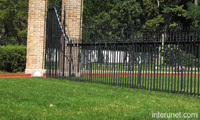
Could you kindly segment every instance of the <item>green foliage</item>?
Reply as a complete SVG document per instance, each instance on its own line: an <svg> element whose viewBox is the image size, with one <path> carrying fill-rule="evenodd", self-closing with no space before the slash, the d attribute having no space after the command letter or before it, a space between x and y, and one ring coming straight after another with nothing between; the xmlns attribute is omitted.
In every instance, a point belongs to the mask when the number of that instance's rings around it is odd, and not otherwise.
<svg viewBox="0 0 200 120"><path fill-rule="evenodd" d="M146 21L144 25L143 24L143 29L150 30L150 31L154 31L159 28L160 25L164 23L164 19L162 15L159 15L154 18Z"/></svg>
<svg viewBox="0 0 200 120"><path fill-rule="evenodd" d="M48 0L48 7L56 7L58 12L58 15L61 15L61 12L62 8L61 10L62 6L62 0Z"/></svg>
<svg viewBox="0 0 200 120"><path fill-rule="evenodd" d="M0 46L0 52L1 50L0 55L0 70L4 70L10 72L20 72L24 71L26 62L26 47L21 45L9 45L7 46Z"/></svg>
<svg viewBox="0 0 200 120"><path fill-rule="evenodd" d="M157 5L156 0L152 1L153 0L142 0L140 3L143 10L143 16L144 14L143 18L144 20L147 19L151 19L159 14L159 7Z"/></svg>
<svg viewBox="0 0 200 120"><path fill-rule="evenodd" d="M182 24L186 24L188 22L185 17L185 13L186 11L184 7L186 6L182 4L180 5L178 5L170 3L171 4L166 5L163 9L162 12L165 18L165 26L166 24L168 28L172 29L179 28L183 27ZM182 20L184 21L181 21Z"/></svg>
<svg viewBox="0 0 200 120"><path fill-rule="evenodd" d="M134 0L125 0L127 1L119 2L108 12L105 11L100 13L99 15L95 17L95 23L97 23L97 27L101 27L100 26L104 28L115 29L125 30L133 26L130 26L134 24L135 23L140 23L140 17L138 17L142 14L142 10L139 3Z"/></svg>
<svg viewBox="0 0 200 120"><path fill-rule="evenodd" d="M138 24L140 24L140 17L142 14L142 10L140 6L140 3L135 0L115 1L110 0L106 0L106 2L100 3L99 2L98 7L95 2L90 1L84 1L87 3L84 3L84 22L83 20L84 27L92 27L93 29L89 31L83 31L83 37L88 36L94 36L100 38L107 38L107 39L115 37L115 40L121 37L127 36L126 35L126 31L131 29L135 30L138 28L137 27L133 25ZM88 13L91 13L91 16L88 17ZM100 5L100 4L104 4L105 5ZM98 8L100 9L98 11L97 8ZM103 31L101 30L99 29L103 29ZM96 8L94 6L97 6ZM89 5L88 7L86 6ZM93 13L94 11L94 15Z"/></svg>
<svg viewBox="0 0 200 120"><path fill-rule="evenodd" d="M191 20L193 22L191 22L193 27L196 28L200 28L199 26L200 24L200 6L198 6L191 2L190 2L186 5L188 5L188 8L186 12L185 13L186 18Z"/></svg>
<svg viewBox="0 0 200 120"><path fill-rule="evenodd" d="M169 64L180 65L187 66L198 65L199 60L195 56L191 51L189 52L188 53L181 49L179 46L175 45L167 45L166 47L165 45L164 51L166 51L163 56L164 63ZM178 57L180 58L177 58Z"/></svg>
<svg viewBox="0 0 200 120"><path fill-rule="evenodd" d="M183 16L183 12L184 14L186 10L182 7L184 7L184 5L179 5L181 6L176 5L174 6L170 7L172 6L168 7L168 6L164 8L164 10L162 12L167 14L172 13L174 13L178 16Z"/></svg>
<svg viewBox="0 0 200 120"><path fill-rule="evenodd" d="M115 28L126 29L129 27L134 27L132 28L136 27L130 25L136 24L140 26L139 28L150 30L166 29L171 28L175 29L178 28L182 28L180 29L187 28L193 26L198 26L199 17L198 13L200 10L196 9L198 8L198 4L192 0L186 0L188 1L182 0L177 1L169 0L153 0L155 1L149 0L122 0L124 1L116 0L106 0L102 2L103 1L93 0L84 0L84 15L83 24L84 26L97 27L102 26L106 28Z"/></svg>
<svg viewBox="0 0 200 120"><path fill-rule="evenodd" d="M125 0L127 1L119 2L110 12L111 20L114 27L114 28L118 28L122 27L121 28L125 27L126 28L131 27L129 26L135 23L139 24L140 22L140 17L142 13L142 10L139 3L134 0Z"/></svg>
<svg viewBox="0 0 200 120"><path fill-rule="evenodd" d="M62 0L48 0L48 5L55 6L60 8L62 5Z"/></svg>
<svg viewBox="0 0 200 120"><path fill-rule="evenodd" d="M98 28L100 27L112 29L120 29L125 30L129 27L139 30L143 29L152 30L175 28L183 29L188 27L199 28L200 22L200 8L198 5L199 0L176 0L178 1L170 0L83 0L83 27L89 27ZM26 43L28 11L28 0L1 0L0 5L0 44L24 44ZM55 5L58 9L60 15L61 9L62 0L49 0L47 5Z"/></svg>
<svg viewBox="0 0 200 120"><path fill-rule="evenodd" d="M119 4L119 0L102 0L104 1L96 0L84 0L83 13L83 25L86 26L90 26L90 27L98 25L103 24L106 22L104 21L108 21L112 18L107 18L110 17L109 13L118 2ZM111 25L110 24L110 23L106 23L107 24Z"/></svg>
<svg viewBox="0 0 200 120"><path fill-rule="evenodd" d="M187 66L191 66L194 65L192 66L198 65L199 59L198 61L198 57L197 59L193 54L184 52L183 50L182 52L182 56L180 56L184 59L181 60L181 64Z"/></svg>
<svg viewBox="0 0 200 120"><path fill-rule="evenodd" d="M0 44L24 44L26 43L27 27L28 9L28 0L1 0L0 5L0 41L1 39Z"/></svg>

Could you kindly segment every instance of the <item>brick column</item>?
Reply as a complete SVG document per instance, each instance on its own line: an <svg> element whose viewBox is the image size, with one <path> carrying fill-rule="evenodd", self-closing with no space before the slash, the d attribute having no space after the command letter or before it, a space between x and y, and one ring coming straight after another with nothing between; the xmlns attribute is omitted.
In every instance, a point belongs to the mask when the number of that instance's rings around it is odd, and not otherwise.
<svg viewBox="0 0 200 120"><path fill-rule="evenodd" d="M70 41L73 43L79 43L81 42L82 34L82 22L83 4L83 0L62 0L62 6L63 10L65 10L65 30L68 37L70 32ZM78 60L78 56L80 51L80 47L75 47L74 45L71 49L71 57L70 54L70 47L68 46L66 46L66 54L68 59L64 60L66 61L65 66L65 75L68 76L69 72L69 63L70 57L72 59L71 64L71 74L75 76L80 76L80 63ZM64 11L62 13L62 21L64 17Z"/></svg>
<svg viewBox="0 0 200 120"><path fill-rule="evenodd" d="M36 72L41 74L42 76L45 71L44 69L44 65L45 61L44 62L45 56L45 40L46 16L47 0L29 0L29 7L28 24L27 43L27 56L26 65L25 74L30 74L34 75L35 73Z"/></svg>
<svg viewBox="0 0 200 120"><path fill-rule="evenodd" d="M73 41L81 39L82 35L81 24L82 24L82 20L83 4L83 0L63 0L63 9L65 9L65 20L66 26L67 24L66 28L65 26L66 30L67 34L68 34L67 30L67 26L68 26L69 30L70 30L70 34Z"/></svg>

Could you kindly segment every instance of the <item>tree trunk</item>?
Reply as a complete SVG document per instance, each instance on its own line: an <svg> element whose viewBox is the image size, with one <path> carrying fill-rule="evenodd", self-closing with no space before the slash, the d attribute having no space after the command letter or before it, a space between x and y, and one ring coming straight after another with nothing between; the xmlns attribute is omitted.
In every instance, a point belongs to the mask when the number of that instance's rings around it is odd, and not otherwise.
<svg viewBox="0 0 200 120"><path fill-rule="evenodd" d="M159 0L157 0L157 5L159 8L160 4Z"/></svg>
<svg viewBox="0 0 200 120"><path fill-rule="evenodd" d="M196 6L198 6L198 0L194 0Z"/></svg>

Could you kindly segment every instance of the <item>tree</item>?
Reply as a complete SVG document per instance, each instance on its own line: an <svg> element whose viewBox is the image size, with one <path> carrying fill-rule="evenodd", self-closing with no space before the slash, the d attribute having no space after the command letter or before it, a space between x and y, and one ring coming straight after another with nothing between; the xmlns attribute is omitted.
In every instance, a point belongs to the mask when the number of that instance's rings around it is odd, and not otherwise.
<svg viewBox="0 0 200 120"><path fill-rule="evenodd" d="M140 30L144 29L154 31L160 29L160 30L175 29L180 28L182 29L190 27L195 28L199 28L200 22L200 8L198 5L199 0L175 0L177 1L171 0L102 0L84 0L84 3L83 27L103 28L116 29L121 29L126 30L131 28L135 30L136 24ZM28 11L28 0L1 0L0 3L0 44L25 44L26 42L27 27ZM62 0L49 0L48 5L56 5L57 9L61 9Z"/></svg>
<svg viewBox="0 0 200 120"><path fill-rule="evenodd" d="M2 0L0 3L0 32L1 30L0 34L1 38L0 37L1 44L24 44L26 43L27 29L28 8L28 0Z"/></svg>
<svg viewBox="0 0 200 120"><path fill-rule="evenodd" d="M184 15L187 7L185 1L183 0L176 1L170 0L157 0L157 3L156 1L142 0L141 4L143 11L144 9L143 24L143 29L153 30L162 29L160 30L165 29L182 27L184 26L182 25L188 23ZM188 26L187 24L186 26Z"/></svg>
<svg viewBox="0 0 200 120"><path fill-rule="evenodd" d="M185 13L186 19L190 20L191 22L192 28L199 28L200 22L200 6L198 6L198 4L197 0L195 0L195 3L190 2L188 3L187 4L188 7L186 12Z"/></svg>
<svg viewBox="0 0 200 120"><path fill-rule="evenodd" d="M115 41L117 36L118 38L127 36L128 33L125 32L130 31L130 29L136 29L136 25L140 26L140 17L142 14L142 10L140 6L140 3L135 0L115 1L107 0L107 2L105 2L100 5L98 3L98 6L105 6L105 9L99 8L99 10L95 10L99 7L95 8L91 7L92 6L96 6L96 3L91 1L87 1L87 3L89 4L83 3L87 5L84 6L87 8L84 9L86 13L84 15L84 21L83 23L85 27L89 27L88 26L93 28L93 33L92 30L88 31L82 31L86 34L91 34L88 36L97 36L100 38L105 38L108 40L114 40L112 39L108 39L115 37ZM92 8L88 8L86 6L88 5ZM89 15L90 13L90 17Z"/></svg>
<svg viewBox="0 0 200 120"><path fill-rule="evenodd" d="M96 26L94 25L99 24L103 21L107 19L108 15L108 14L110 11L120 0L102 0L104 1L98 0L84 0L83 13L83 25L86 26Z"/></svg>

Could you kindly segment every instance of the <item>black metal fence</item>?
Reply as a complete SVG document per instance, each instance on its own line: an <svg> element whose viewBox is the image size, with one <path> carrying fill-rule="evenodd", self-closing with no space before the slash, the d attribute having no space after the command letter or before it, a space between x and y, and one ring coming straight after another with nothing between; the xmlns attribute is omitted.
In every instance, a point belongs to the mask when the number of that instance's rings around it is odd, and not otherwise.
<svg viewBox="0 0 200 120"><path fill-rule="evenodd" d="M55 12L49 13L48 16L49 18L47 24L47 38L46 57L47 77L65 77L70 80L91 82L135 88L160 91L195 96L199 97L200 95L200 42L200 31L196 30L158 31L151 32L147 31L121 30L109 29L91 29L93 28L83 29L83 38L80 40L73 40L68 42L65 36L62 32L62 28L56 18Z"/></svg>

